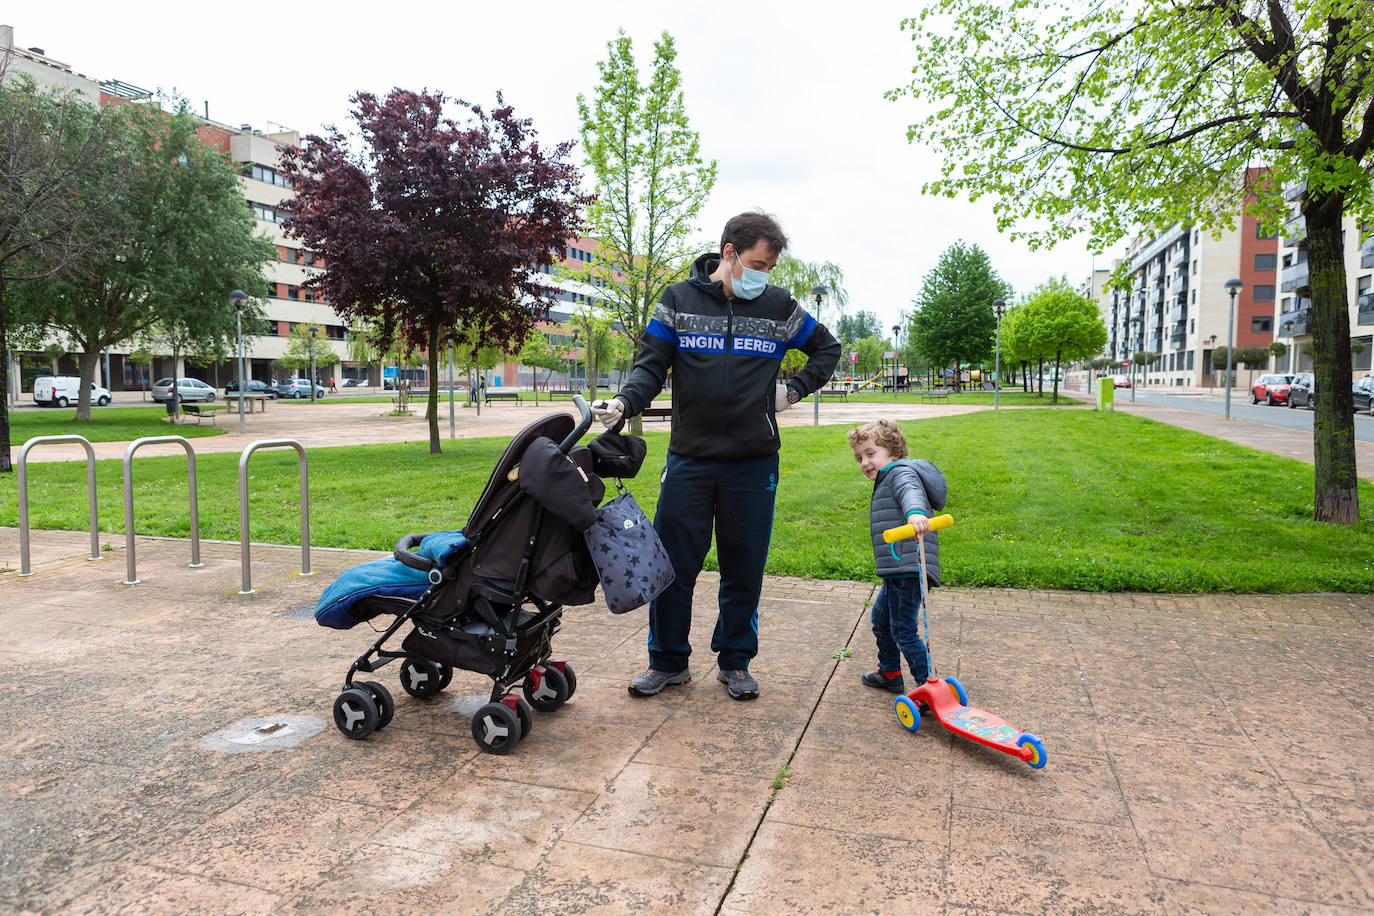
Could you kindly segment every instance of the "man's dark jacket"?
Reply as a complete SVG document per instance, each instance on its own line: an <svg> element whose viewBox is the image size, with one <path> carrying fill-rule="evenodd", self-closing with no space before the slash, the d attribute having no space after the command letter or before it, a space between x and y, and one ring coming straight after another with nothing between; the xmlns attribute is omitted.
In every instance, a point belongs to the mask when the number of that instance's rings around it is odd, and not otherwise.
<svg viewBox="0 0 1374 916"><path fill-rule="evenodd" d="M640 354L618 396L627 403L626 416L638 415L663 388L668 371L673 371L671 452L682 456L731 461L776 453L780 445L775 415L775 388L781 362L788 349L799 349L811 358L786 385L803 397L828 382L840 355L840 345L825 327L817 323L783 288L770 285L754 300L729 299L720 282L708 279L720 263L720 254L704 254L695 260L689 279L667 287L642 337Z"/></svg>

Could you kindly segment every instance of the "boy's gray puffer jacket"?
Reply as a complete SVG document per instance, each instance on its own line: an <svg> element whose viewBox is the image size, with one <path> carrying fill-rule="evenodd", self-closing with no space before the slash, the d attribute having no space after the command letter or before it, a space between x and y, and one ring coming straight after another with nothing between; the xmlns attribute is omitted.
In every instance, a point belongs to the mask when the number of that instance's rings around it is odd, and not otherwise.
<svg viewBox="0 0 1374 916"><path fill-rule="evenodd" d="M944 476L934 464L927 460L902 459L882 469L875 480L870 513L872 541L879 577L919 574L918 544L913 538L888 545L882 538L885 530L906 524L909 516L917 512L930 517L945 508L947 496L947 485ZM940 586L938 533L930 532L924 536L928 586Z"/></svg>

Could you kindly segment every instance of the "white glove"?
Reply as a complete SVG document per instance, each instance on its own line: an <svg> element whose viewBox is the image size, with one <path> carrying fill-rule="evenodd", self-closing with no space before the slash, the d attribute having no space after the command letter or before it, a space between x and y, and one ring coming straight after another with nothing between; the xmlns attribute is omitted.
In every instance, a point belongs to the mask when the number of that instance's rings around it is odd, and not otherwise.
<svg viewBox="0 0 1374 916"><path fill-rule="evenodd" d="M626 404L621 398L617 397L608 401L602 400L594 402L591 406L593 414L606 428L611 428L620 423L623 418Z"/></svg>
<svg viewBox="0 0 1374 916"><path fill-rule="evenodd" d="M793 405L788 396L790 389L785 383L780 382L776 382L774 399L775 409L775 413L784 411L788 409Z"/></svg>

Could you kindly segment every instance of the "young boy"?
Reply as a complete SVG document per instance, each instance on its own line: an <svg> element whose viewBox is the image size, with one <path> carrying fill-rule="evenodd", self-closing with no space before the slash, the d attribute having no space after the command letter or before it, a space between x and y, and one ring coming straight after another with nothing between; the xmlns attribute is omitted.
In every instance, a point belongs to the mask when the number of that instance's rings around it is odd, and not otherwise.
<svg viewBox="0 0 1374 916"><path fill-rule="evenodd" d="M923 586L939 586L938 535L929 531L929 517L946 506L947 486L943 475L930 460L909 460L906 439L895 422L884 419L858 427L849 434L849 442L862 472L875 483L870 508L870 529L878 573L884 582L870 612L878 653L878 669L862 675L863 684L894 693L906 693L901 667L901 658L904 654L916 685L924 684L930 675L926 647L919 634L918 615ZM882 531L911 523L925 544L926 584L920 581L919 543L913 539L886 544Z"/></svg>

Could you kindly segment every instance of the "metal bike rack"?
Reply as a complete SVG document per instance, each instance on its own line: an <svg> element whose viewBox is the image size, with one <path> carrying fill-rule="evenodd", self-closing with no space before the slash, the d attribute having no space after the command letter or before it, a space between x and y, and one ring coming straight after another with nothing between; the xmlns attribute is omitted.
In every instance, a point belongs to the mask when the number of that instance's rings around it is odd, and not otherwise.
<svg viewBox="0 0 1374 916"><path fill-rule="evenodd" d="M126 535L127 575L123 585L136 585L140 582L136 574L135 540L133 506L132 459L136 450L145 445L160 443L176 443L181 445L187 452L190 525L191 537L191 561L188 568L201 568L204 564L200 561L195 453L190 442L182 436L171 435L139 438L130 443L124 455L123 464L124 523Z"/></svg>
<svg viewBox="0 0 1374 916"><path fill-rule="evenodd" d="M21 568L20 577L31 576L30 557L26 460L28 452L36 445L43 443L58 443L73 442L80 443L87 453L88 489L91 547L91 555L87 560L102 560L99 539L94 449L87 439L79 435L37 436L27 441L19 453L17 467Z"/></svg>
<svg viewBox="0 0 1374 916"><path fill-rule="evenodd" d="M247 481L247 464L252 454L260 448L289 447L296 449L300 459L299 467L301 514L302 569L299 574L303 576L313 575L310 569L309 546L308 464L304 447L295 439L256 440L245 448L239 462L239 486L242 586L239 595L255 594L251 584L251 562L249 512Z"/></svg>

